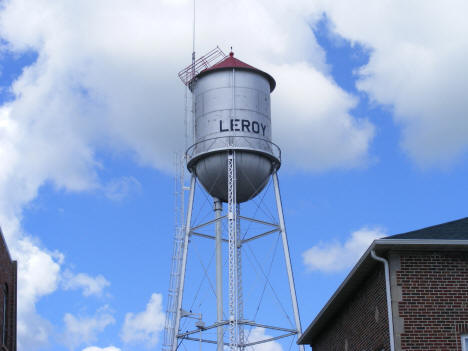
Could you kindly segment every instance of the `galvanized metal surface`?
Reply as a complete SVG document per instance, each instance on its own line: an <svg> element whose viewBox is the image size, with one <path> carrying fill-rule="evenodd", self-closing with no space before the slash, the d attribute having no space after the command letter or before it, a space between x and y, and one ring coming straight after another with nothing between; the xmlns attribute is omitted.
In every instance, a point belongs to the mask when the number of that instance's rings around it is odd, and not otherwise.
<svg viewBox="0 0 468 351"><path fill-rule="evenodd" d="M275 171L272 176L274 183L275 195L277 206L278 216L280 224L283 246L284 255L286 267L288 275L289 284L291 299L294 315L298 338L302 335L302 330L299 312L298 308L297 297L295 287L294 279L291 262L288 242L287 237L282 205L279 184L277 174ZM304 351L304 345L299 345L299 350Z"/></svg>
<svg viewBox="0 0 468 351"><path fill-rule="evenodd" d="M271 341L288 336L301 334L301 329L295 291L277 176L276 172L281 165L281 153L279 148L271 142L271 126L270 95L275 83L271 76L235 59L232 56L211 70L206 70L193 79L193 75L196 71L195 61L187 71L192 77L188 84L193 94L194 132L194 143L186 152L187 166L192 174L192 178L182 254L176 322L174 328L174 341L172 350L177 351L178 341L189 340L210 343L217 343L219 351L229 344L230 351L243 351L246 347ZM244 326L261 326L254 321L244 321L244 310L242 284L242 243L259 239L277 231L281 232L292 303L296 325L296 329L287 329L276 326L262 326L266 328L284 332L284 334L253 341L244 335ZM216 323L181 333L182 303L189 236L193 233L201 238L216 239L217 312ZM279 224L241 216L239 203L252 199L264 188L273 173ZM219 201L215 201L215 219L191 228L191 218L196 178L208 193ZM225 240L228 244L228 320L223 321L222 278L222 267L221 244ZM271 225L272 229L243 240L240 236L240 219ZM198 233L194 230L215 223L216 235ZM217 328L217 341L202 338L202 331ZM222 220L227 221L227 239L222 238ZM227 344L222 335L224 324L229 329L229 339ZM222 207L220 201L227 202L227 214L222 217ZM193 337L199 332L200 338Z"/></svg>
<svg viewBox="0 0 468 351"><path fill-rule="evenodd" d="M237 317L238 321L242 321L244 318L244 298L243 293L242 270L242 244L241 235L240 212L240 206L238 202L236 205L236 219L237 223L236 227L237 261ZM242 323L238 323L238 339L239 351L245 351L245 334L244 327Z"/></svg>
<svg viewBox="0 0 468 351"><path fill-rule="evenodd" d="M222 249L222 244L223 240L222 235L222 224L221 220L223 207L221 202L218 198L214 198L214 207L215 217L217 221L215 226L216 230L216 238L215 236L216 244L216 288L217 310L217 322L220 323L223 321L223 272ZM217 329L217 351L223 351L224 346L224 342L223 327L219 326Z"/></svg>
<svg viewBox="0 0 468 351"><path fill-rule="evenodd" d="M271 161L267 158L257 153L245 152L236 150L236 196L238 203L244 202L254 197L264 188L268 181L269 176L274 169ZM227 170L229 150L209 155L200 159L196 164L193 171L207 192L225 202L228 200L228 174Z"/></svg>
<svg viewBox="0 0 468 351"><path fill-rule="evenodd" d="M298 334L295 329L284 328L270 325L262 324L244 320L239 320L238 324L242 326L251 326L266 329L274 330L283 332L284 333L275 337L270 337L252 342L245 343L238 346L243 348L250 347L254 345L266 343L283 338ZM200 343L204 343L217 344L217 341L201 338L190 337L190 335L198 334L201 330L197 329L178 334L177 337L180 339L199 342ZM221 323L215 323L204 328L205 331L208 330L221 327L228 324L228 321L225 321ZM229 343L223 342L222 346L229 346Z"/></svg>
<svg viewBox="0 0 468 351"><path fill-rule="evenodd" d="M191 229L191 225L195 187L196 179L195 175L192 175L191 180L190 187L190 191L187 212L187 218L185 222L185 230L183 244L182 249L182 255L180 269L180 274L178 290L177 299L176 317L174 325L174 331L172 349L173 351L177 351L178 345L178 340L177 335L179 331L182 310L182 306L183 294L185 281L186 267L188 250L189 238Z"/></svg>
<svg viewBox="0 0 468 351"><path fill-rule="evenodd" d="M176 333L175 326L177 311L177 305L179 293L180 276L182 260L183 244L185 232L185 217L184 219L185 191L184 179L185 171L185 159L176 155L175 159L176 173L174 178L175 192L175 231L173 249L173 253L171 261L171 268L167 303L165 324L163 340L163 351L172 351Z"/></svg>
<svg viewBox="0 0 468 351"><path fill-rule="evenodd" d="M238 332L237 289L238 285L237 274L237 239L238 235L237 230L237 217L236 184L235 174L236 175L235 151L231 151L228 156L228 236L229 242L228 247L228 251L229 303L229 345L230 351L237 351L239 342L238 337Z"/></svg>
<svg viewBox="0 0 468 351"><path fill-rule="evenodd" d="M283 338L301 334L301 329L289 251L284 220L278 181L276 172L272 174L273 178L279 224L272 223L240 215L240 207L236 199L236 172L235 168L237 155L236 151L231 151L228 160L228 199L227 214L223 216L219 202L215 200L215 219L206 222L193 227L190 226L194 192L190 191L185 238L183 260L181 272L179 303L174 346L173 351L177 348L178 342L191 341L202 343L217 344L218 348L228 346L233 351L241 351L258 344L266 343ZM251 240L257 240L276 231L281 232L286 268L288 275L291 300L296 325L294 329L277 326L259 324L253 321L244 320L242 285L242 266L241 262L242 244ZM217 300L217 321L213 324L199 328L196 324L196 329L180 332L180 319L185 315L182 311L182 301L185 276L185 264L187 256L188 238L190 234L198 235L202 238L207 238L211 240L228 241L228 276L229 298L228 305L229 311L228 320L220 320L220 300ZM272 226L272 230L240 240L240 219L247 221ZM253 341L244 335L245 326L259 327L285 332L279 336L267 337ZM218 227L222 227L221 221L227 221L228 236L227 240L216 236L195 233L194 230L206 227L207 225L214 224ZM202 332L214 328L221 330L226 325L229 329L229 339L227 343L221 335L217 333L216 341L202 337ZM195 176L192 176L191 190L194 190L194 182ZM199 338L191 337L197 333L201 333ZM304 351L303 345L299 345L299 350ZM217 285L217 295L221 297L219 290ZM217 276L219 261L217 258Z"/></svg>
<svg viewBox="0 0 468 351"><path fill-rule="evenodd" d="M188 66L178 73L179 77L185 85L189 85L193 78L197 75L202 71L223 60L226 56L219 47L217 47L194 61L195 57L193 55L193 62Z"/></svg>
<svg viewBox="0 0 468 351"><path fill-rule="evenodd" d="M254 70L223 70L209 71L193 82L194 116L195 122L194 139L196 143L187 150L188 168L195 173L207 191L214 197L220 198L223 202L227 202L227 151L236 149L237 202L241 203L255 197L265 186L270 174L280 166L280 150L271 141L270 83L267 78Z"/></svg>
<svg viewBox="0 0 468 351"><path fill-rule="evenodd" d="M255 72L234 70L230 71L222 71L215 71L200 78L195 82L193 92L195 104L195 142L197 143L203 140L222 137L237 136L253 137L271 142L270 86L267 80ZM235 139L232 146L236 146L242 139ZM204 152L200 145L198 152ZM255 139L251 143L255 149Z"/></svg>

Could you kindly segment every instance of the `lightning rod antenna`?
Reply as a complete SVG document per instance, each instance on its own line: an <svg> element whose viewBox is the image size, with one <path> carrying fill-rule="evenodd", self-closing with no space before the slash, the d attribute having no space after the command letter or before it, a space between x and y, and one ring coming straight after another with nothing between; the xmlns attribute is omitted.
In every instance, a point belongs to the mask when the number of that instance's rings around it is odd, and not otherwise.
<svg viewBox="0 0 468 351"><path fill-rule="evenodd" d="M196 0L193 0L193 23L192 44L192 71L191 69L192 74L191 81L193 82L194 79L196 74L195 73L195 68L196 54L195 50L196 28ZM194 143L195 130L194 115L195 102L192 95L192 104L191 125L192 143Z"/></svg>
<svg viewBox="0 0 468 351"><path fill-rule="evenodd" d="M195 38L196 30L195 32L196 20L196 0L193 0L193 27L192 46L192 64L196 63L195 62ZM194 72L193 70L192 72Z"/></svg>

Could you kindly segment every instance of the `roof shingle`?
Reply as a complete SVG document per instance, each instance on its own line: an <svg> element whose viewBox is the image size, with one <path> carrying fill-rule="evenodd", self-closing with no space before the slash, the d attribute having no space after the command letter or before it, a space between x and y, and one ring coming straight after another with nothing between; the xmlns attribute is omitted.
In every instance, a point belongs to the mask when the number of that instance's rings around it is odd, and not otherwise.
<svg viewBox="0 0 468 351"><path fill-rule="evenodd" d="M468 217L466 217L461 219L440 224L412 231L405 233L389 236L382 239L430 239L453 240L468 240Z"/></svg>

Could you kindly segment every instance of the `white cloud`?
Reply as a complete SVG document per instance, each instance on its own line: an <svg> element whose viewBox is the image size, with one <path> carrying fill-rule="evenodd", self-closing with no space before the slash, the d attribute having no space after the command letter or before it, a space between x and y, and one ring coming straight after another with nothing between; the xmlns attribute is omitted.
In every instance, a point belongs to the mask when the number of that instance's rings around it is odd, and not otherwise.
<svg viewBox="0 0 468 351"><path fill-rule="evenodd" d="M97 275L96 278L84 273L75 274L69 271L65 271L63 275L62 281L62 285L65 290L83 289L83 296L89 296L93 295L98 296L102 296L103 292L106 287L110 286L110 282L101 275Z"/></svg>
<svg viewBox="0 0 468 351"><path fill-rule="evenodd" d="M265 333L265 328L256 327L251 330L249 335L248 336L248 342L254 342L263 340L273 337ZM271 341L266 343L257 344L251 347L256 351L281 351L283 350L282 345L275 341Z"/></svg>
<svg viewBox="0 0 468 351"><path fill-rule="evenodd" d="M373 241L386 235L381 228L370 228L364 227L352 233L348 239L343 243L336 241L321 243L309 249L303 253L303 261L309 270L328 272L335 272L343 270L353 266Z"/></svg>
<svg viewBox="0 0 468 351"><path fill-rule="evenodd" d="M39 0L12 0L2 4L0 11L0 34L8 49L15 53L31 50L38 52L37 62L25 69L11 88L15 100L0 106L0 219L13 257L19 260L18 303L18 348L28 350L46 343L50 325L37 314L35 304L41 297L56 291L60 275L62 255L45 249L31 236L24 233L20 226L23 207L35 198L41 185L49 182L58 188L74 191L103 189L99 176L100 162L96 155L98 151L114 153L130 152L138 162L165 170L171 167L171 151L182 147L183 86L176 79L176 73L190 61L191 41L191 2L187 0L173 1L142 0L137 4L124 0L83 1ZM373 131L372 125L364 119L355 119L349 112L356 104L355 99L337 86L329 76L322 51L308 25L319 20L324 10L338 35L370 48L370 61L361 71L358 86L377 102L393 106L396 120L403 126L403 146L416 161L422 164L442 163L466 150L468 129L467 68L465 61L468 51L467 22L463 16L468 10L466 1L432 2L374 1L363 6L358 0L312 2L308 1L221 1L197 2L197 53L204 53L218 43L224 49L232 45L238 57L270 72L277 78L278 86L272 97L274 140L283 147L287 162L295 167L316 171L339 167L351 167L365 163ZM125 183L108 186L110 197L125 194Z"/></svg>
<svg viewBox="0 0 468 351"><path fill-rule="evenodd" d="M21 232L18 220L14 218L6 218L0 214L0 220L2 224L2 228L9 247L10 252L13 258L18 260L17 311L17 334L18 350L34 350L46 346L48 342L48 337L52 329L52 325L38 314L36 310L36 302L42 297L49 294L57 289L60 278L60 268L63 261L63 255L57 252L50 252L42 247L37 241ZM2 201L0 198L0 206Z"/></svg>
<svg viewBox="0 0 468 351"><path fill-rule="evenodd" d="M370 49L370 60L359 72L358 88L368 93L374 101L391 106L396 120L403 128L402 146L417 163L423 166L446 165L462 153L467 151L468 141L466 137L468 130L468 99L466 99L468 68L465 61L468 53L468 24L464 14L468 12L468 4L465 0L411 2L405 1L374 1L363 6L362 2L357 0L343 0L339 1L320 1L322 9L330 20L335 33L355 43L359 43Z"/></svg>
<svg viewBox="0 0 468 351"><path fill-rule="evenodd" d="M139 192L141 191L141 183L135 178L131 176L127 177L123 177L117 178L112 180L103 187L104 194L108 198L115 201L121 201L132 193Z"/></svg>
<svg viewBox="0 0 468 351"><path fill-rule="evenodd" d="M53 329L52 324L38 314L34 305L26 303L20 306L23 302L18 295L18 300L20 303L18 304L17 327L17 346L18 350L35 350L43 348L48 345L49 337ZM21 288L19 284L17 288Z"/></svg>
<svg viewBox="0 0 468 351"><path fill-rule="evenodd" d="M39 347L47 342L50 326L36 313L35 304L42 297L57 290L61 267L60 253L53 254L21 229L22 209L37 196L39 188L46 183L68 191L102 190L110 198L119 199L135 187L132 178L103 186L98 173L103 167L97 154L133 155L137 162L163 170L172 169L172 152L183 147L183 84L177 80L177 72L190 62L192 6L190 0L170 1L141 0L138 4L124 0L83 1L41 0L13 0L3 3L0 12L1 49L17 54L30 50L37 53L37 61L25 68L9 89L14 99L0 106L0 159L2 166L0 177L0 222L4 229L13 257L19 260L18 304L18 341L21 351ZM278 89L273 96L273 129L291 164L299 168L317 170L358 165L365 161L372 136L372 126L364 120L357 120L348 113L355 104L354 98L339 88L329 77L323 51L318 45L308 23L322 16L320 12L314 12L308 2L237 1L212 1L197 3L197 54L203 53L218 44L224 49L233 45L238 57L277 76ZM308 89L301 90L297 83L300 76L306 85ZM31 264L40 260L41 265Z"/></svg>
<svg viewBox="0 0 468 351"><path fill-rule="evenodd" d="M278 80L277 94L273 99L273 104L272 108L274 120L273 130L274 138L283 150L284 161L288 164L301 169L316 171L338 167L354 167L366 163L369 142L374 136L374 128L367 120L353 118L348 112L357 105L357 100L346 93L315 68L309 64L302 62L301 63L272 66L270 70Z"/></svg>
<svg viewBox="0 0 468 351"><path fill-rule="evenodd" d="M144 311L135 314L133 313L126 313L125 320L121 333L122 340L126 343L138 343L143 344L149 347L154 347L158 341L160 333L164 327L165 317L162 306L162 294L153 293Z"/></svg>
<svg viewBox="0 0 468 351"><path fill-rule="evenodd" d="M81 351L121 351L121 349L113 346L111 346L103 348L98 347L94 346L89 346L91 347L87 347Z"/></svg>
<svg viewBox="0 0 468 351"><path fill-rule="evenodd" d="M2 110L29 139L10 138L15 152L20 147L37 157L37 149L42 151L38 160L28 167L40 184L48 178L58 186L77 190L97 186L95 149L131 151L139 161L160 168L171 169L171 152L182 146L183 86L177 79L176 72L188 63L190 46L190 5L188 1L173 2L141 1L137 5L124 1L83 1L74 6L60 1L40 0L32 4L17 0L8 3L0 17L0 30L12 50L21 51L30 48L39 52L39 60L22 74L12 88L17 98ZM309 154L316 159L313 169L347 166L366 156L372 134L368 124L353 120L347 111L355 105L354 100L334 83L327 74L323 51L318 45L308 23L312 13L303 7L265 1L256 3L248 2L213 1L199 4L199 53L204 52L219 43L224 49L233 44L241 58L278 74L278 89L273 96L273 101L278 100L281 107L273 113L281 135L278 141L286 144L292 140L291 158L298 167L306 167L301 156ZM322 130L324 138L310 137L309 131ZM282 126L292 120L296 123L290 133ZM225 9L218 13L214 25L211 13L218 7ZM298 86L296 77L302 77L302 88ZM263 30L251 31L252 25ZM20 18L24 26L16 26ZM170 40L164 33L171 32Z"/></svg>
<svg viewBox="0 0 468 351"><path fill-rule="evenodd" d="M65 330L62 336L63 343L71 350L73 350L80 345L95 342L97 339L97 335L101 332L108 326L115 323L115 319L109 311L107 307L104 307L96 312L95 316L81 316L77 317L72 314L68 313L64 315Z"/></svg>

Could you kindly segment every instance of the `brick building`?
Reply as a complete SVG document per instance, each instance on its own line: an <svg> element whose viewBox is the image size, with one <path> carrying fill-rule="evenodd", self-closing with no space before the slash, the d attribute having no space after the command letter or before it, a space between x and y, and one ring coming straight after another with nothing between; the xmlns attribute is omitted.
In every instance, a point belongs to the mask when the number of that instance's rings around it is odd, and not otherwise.
<svg viewBox="0 0 468 351"><path fill-rule="evenodd" d="M16 351L16 323L17 303L16 299L17 285L17 261L12 261L2 233L0 228L0 351Z"/></svg>
<svg viewBox="0 0 468 351"><path fill-rule="evenodd" d="M314 351L365 351L398 350L407 351L413 350L436 351L468 351L468 217L459 220L376 240L371 245L311 324L297 342L310 345Z"/></svg>

